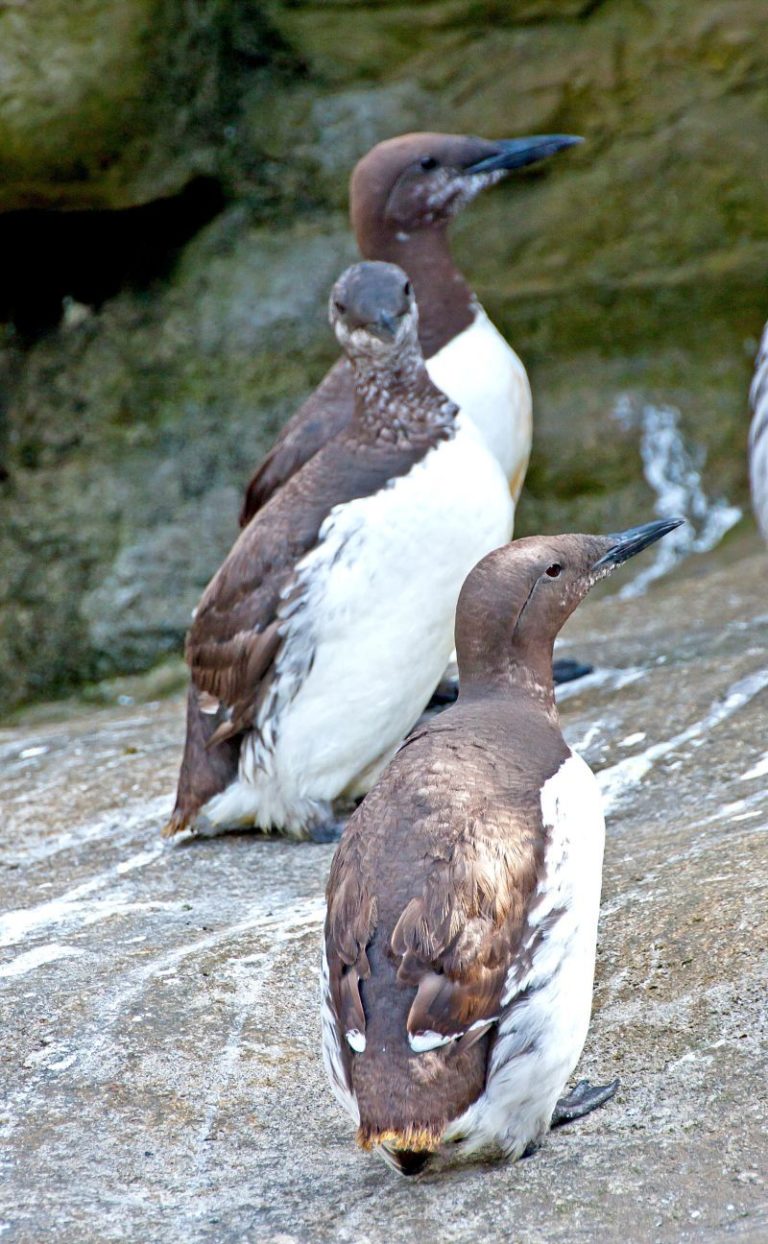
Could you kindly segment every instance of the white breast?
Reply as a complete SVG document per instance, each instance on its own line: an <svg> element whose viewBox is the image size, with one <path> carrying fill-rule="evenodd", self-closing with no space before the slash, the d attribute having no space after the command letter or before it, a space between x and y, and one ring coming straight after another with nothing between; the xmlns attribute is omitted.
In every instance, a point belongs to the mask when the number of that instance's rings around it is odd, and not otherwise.
<svg viewBox="0 0 768 1244"><path fill-rule="evenodd" d="M530 454L532 431L532 408L530 387L525 369L520 359L491 322L484 310L478 306L474 322L425 363L432 381L455 402L480 430L508 480L514 498L518 497Z"/></svg>
<svg viewBox="0 0 768 1244"><path fill-rule="evenodd" d="M445 1139L462 1139L464 1149L470 1152L488 1145L497 1145L514 1158L547 1130L554 1106L579 1058L587 1033L591 1006L604 841L604 823L599 788L592 772L581 758L572 754L541 790L541 809L548 836L542 879L529 911L524 944L509 971L503 1010L491 1052L484 1095L449 1129ZM521 974L520 967L530 955L531 966Z"/></svg>
<svg viewBox="0 0 768 1244"><path fill-rule="evenodd" d="M750 430L749 445L749 456L750 478L754 509L758 524L764 536L768 541L768 324L763 335L750 394L752 407L754 414Z"/></svg>
<svg viewBox="0 0 768 1244"><path fill-rule="evenodd" d="M513 522L513 506L503 474L474 427L460 419L456 437L441 443L408 473L374 495L335 508L322 528L320 545L299 564L299 576L307 586L304 606L291 622L280 663L287 669L304 665L302 681L277 721L274 762L282 783L326 800L366 790L424 707L442 673L452 649L455 606L463 580L477 561L507 539ZM311 667L303 658L311 650Z"/></svg>

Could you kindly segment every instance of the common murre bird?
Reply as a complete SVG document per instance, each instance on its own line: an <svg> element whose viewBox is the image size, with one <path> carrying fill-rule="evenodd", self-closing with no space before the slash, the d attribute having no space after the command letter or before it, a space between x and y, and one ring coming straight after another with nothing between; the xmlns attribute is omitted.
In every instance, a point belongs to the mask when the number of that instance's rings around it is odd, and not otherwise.
<svg viewBox="0 0 768 1244"><path fill-rule="evenodd" d="M365 259L392 262L403 268L412 281L419 308L419 336L430 377L481 430L506 475L515 501L520 494L531 446L531 393L524 365L491 322L454 263L446 235L451 220L486 187L496 184L513 170L547 158L583 140L571 135L544 135L505 141L435 133L410 133L379 143L355 166L350 183L350 217L360 251ZM289 422L249 482L240 520L242 527L291 476L352 419L354 404L353 374L348 361L342 357Z"/></svg>
<svg viewBox="0 0 768 1244"><path fill-rule="evenodd" d="M594 583L679 524L675 519L656 521L614 536L570 535L519 540L487 555L466 579L457 608L456 637L461 687L458 704L411 734L348 823L334 859L328 884L323 967L323 1053L333 1091L356 1123L358 1144L378 1148L404 1174L416 1174L443 1144L464 1155L492 1147L515 1160L546 1133L554 1116L576 1118L610 1096L616 1085L578 1089L558 1105L558 1098L582 1051L590 1015L605 832L598 783L583 760L571 752L560 731L551 672L553 643L559 629Z"/></svg>
<svg viewBox="0 0 768 1244"><path fill-rule="evenodd" d="M768 325L766 325L756 362L755 371L750 391L750 399L753 415L749 436L749 470L753 507L758 525L765 539L768 540Z"/></svg>
<svg viewBox="0 0 768 1244"><path fill-rule="evenodd" d="M331 323L353 369L356 399L354 420L282 487L242 533L204 593L188 636L186 654L191 671L186 742L174 811L165 832L168 836L187 828L273 827L298 836L323 833L333 822L332 800L364 793L428 701L451 652L456 601L464 578L476 560L506 537L513 504L503 473L479 432L428 378L418 341L416 304L410 281L398 266L363 262L347 270L332 289L329 310Z"/></svg>

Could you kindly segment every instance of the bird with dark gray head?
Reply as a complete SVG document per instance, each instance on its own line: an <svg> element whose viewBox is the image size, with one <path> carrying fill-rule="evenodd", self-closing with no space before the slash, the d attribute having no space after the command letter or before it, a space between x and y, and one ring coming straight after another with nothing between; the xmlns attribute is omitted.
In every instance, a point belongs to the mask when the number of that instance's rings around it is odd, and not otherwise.
<svg viewBox="0 0 768 1244"><path fill-rule="evenodd" d="M751 388L750 397L753 415L749 436L749 472L754 513L762 535L768 541L768 324L764 331Z"/></svg>
<svg viewBox="0 0 768 1244"><path fill-rule="evenodd" d="M245 529L203 595L187 639L186 656L191 670L185 750L175 806L166 834L186 829L272 828L298 836L323 836L334 823L333 801L363 795L426 704L450 655L456 602L464 578L478 558L502 541L511 523L512 502L503 473L479 432L429 379L419 344L417 308L410 279L396 265L374 262L350 267L332 288L329 318L351 368L355 402L353 419L272 497Z"/></svg>
<svg viewBox="0 0 768 1244"><path fill-rule="evenodd" d="M612 1095L616 1084L593 1088L582 1082L570 1097L559 1100L582 1051L590 1016L605 827L598 784L585 762L571 751L561 733L553 692L552 649L558 631L592 586L628 559L679 525L680 520L662 520L613 536L570 535L521 539L492 552L471 571L460 594L455 625L461 691L456 705L411 734L348 823L337 850L328 883L323 966L323 1051L332 1089L357 1126L358 1144L377 1149L403 1174L415 1174L444 1146L457 1156L493 1149L514 1160L538 1143L552 1123L579 1117Z"/></svg>
<svg viewBox="0 0 768 1244"><path fill-rule="evenodd" d="M519 358L495 328L454 263L448 241L448 227L457 214L484 189L501 181L514 170L539 162L582 141L571 135L542 135L503 141L436 133L410 133L377 144L353 170L350 189L350 220L363 258L397 263L411 278L419 307L421 345L430 377L481 430L506 475L515 501L520 494L531 446L531 398L527 375ZM241 515L241 526L313 455L351 421L354 407L354 381L349 361L341 358L286 426L250 481Z"/></svg>

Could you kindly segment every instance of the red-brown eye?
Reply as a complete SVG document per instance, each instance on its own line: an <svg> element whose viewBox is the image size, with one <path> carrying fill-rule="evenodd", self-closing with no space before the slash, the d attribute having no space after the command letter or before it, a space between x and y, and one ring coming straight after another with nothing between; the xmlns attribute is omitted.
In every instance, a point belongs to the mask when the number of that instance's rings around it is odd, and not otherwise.
<svg viewBox="0 0 768 1244"><path fill-rule="evenodd" d="M557 563L554 563L547 568L545 573L552 578L557 578L560 574L562 569L561 565Z"/></svg>

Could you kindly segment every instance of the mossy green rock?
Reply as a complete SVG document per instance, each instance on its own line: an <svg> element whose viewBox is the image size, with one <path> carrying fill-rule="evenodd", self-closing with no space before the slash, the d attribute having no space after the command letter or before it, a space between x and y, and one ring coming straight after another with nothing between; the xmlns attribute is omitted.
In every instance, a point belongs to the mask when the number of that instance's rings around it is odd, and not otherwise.
<svg viewBox="0 0 768 1244"><path fill-rule="evenodd" d="M47 207L127 207L176 192L194 175L218 173L227 144L224 127L233 110L239 64L238 49L244 29L253 35L260 21L253 4L231 5L226 0L180 5L172 0L82 0L64 4L57 0L11 0L0 6L0 209Z"/></svg>
<svg viewBox="0 0 768 1244"><path fill-rule="evenodd" d="M34 343L5 334L6 398L0 405L0 442L7 479L0 487L0 675L8 704L78 682L142 669L180 646L190 608L234 536L242 486L281 422L322 375L336 351L324 317L328 287L355 252L345 216L348 170L376 140L404 130L430 128L495 135L556 131L581 133L587 142L479 199L455 225L455 254L486 306L530 368L535 397L536 441L517 531L612 527L651 517L655 497L643 477L638 429L616 420L618 402L673 404L709 495L744 502L747 387L756 340L768 310L768 89L761 61L768 41L768 8L762 0L638 3L493 2L215 4L183 9L149 1L123 9L93 4L75 53L61 5L36 45L36 59L47 66L33 111L24 111L22 28L43 19L45 5L0 8L0 162L6 161L0 204L124 205L171 192L202 172L221 181L230 205L153 285L121 292L96 309L71 303L59 329ZM58 84L43 100L46 73Z"/></svg>

